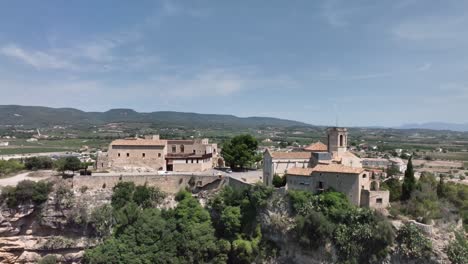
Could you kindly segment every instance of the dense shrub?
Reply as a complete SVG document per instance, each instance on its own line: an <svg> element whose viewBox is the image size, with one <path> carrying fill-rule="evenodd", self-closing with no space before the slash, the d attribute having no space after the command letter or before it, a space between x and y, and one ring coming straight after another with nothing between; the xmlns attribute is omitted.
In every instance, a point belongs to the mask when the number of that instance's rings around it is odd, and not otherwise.
<svg viewBox="0 0 468 264"><path fill-rule="evenodd" d="M273 177L272 181L273 187L274 185L277 189L278 188L282 187L286 185L286 176L284 176L282 177L276 174Z"/></svg>
<svg viewBox="0 0 468 264"><path fill-rule="evenodd" d="M119 182L113 189L113 193L111 201L112 206L117 209L121 208L129 202L133 201L139 206L145 208L150 207L154 207L162 202L166 195L157 188L144 185L142 186L137 186L132 182Z"/></svg>
<svg viewBox="0 0 468 264"><path fill-rule="evenodd" d="M29 170L49 169L52 169L53 165L53 162L51 158L49 157L31 157L25 159L24 166Z"/></svg>
<svg viewBox="0 0 468 264"><path fill-rule="evenodd" d="M24 169L24 165L17 160L11 159L9 160L0 160L0 176L5 175L6 175L20 171Z"/></svg>
<svg viewBox="0 0 468 264"><path fill-rule="evenodd" d="M295 229L298 240L301 245L307 248L308 247L315 249L327 242L331 238L333 234L334 228L334 224L327 219L322 213L318 212L312 212L305 216L298 215L296 219L296 225Z"/></svg>
<svg viewBox="0 0 468 264"><path fill-rule="evenodd" d="M424 236L420 230L413 224L407 223L399 229L397 235L396 239L397 243L397 252L403 256L409 259L426 259L430 257L432 250L432 245L430 240Z"/></svg>
<svg viewBox="0 0 468 264"><path fill-rule="evenodd" d="M154 208L141 208L131 201L126 204L116 211L116 221L117 229L113 236L106 240L100 245L92 249L86 250L83 261L85 263L214 263L221 260L225 260L227 256L223 250L231 247L225 243L217 243L208 211L202 208L196 199L189 196L181 196L177 208L164 211Z"/></svg>
<svg viewBox="0 0 468 264"><path fill-rule="evenodd" d="M94 208L90 215L89 222L94 230L95 234L100 237L106 237L110 235L114 224L113 212L111 206L107 204L104 205L99 207Z"/></svg>
<svg viewBox="0 0 468 264"><path fill-rule="evenodd" d="M397 179L392 178L382 183L380 187L381 187L382 190L388 190L390 193L390 201L393 202L401 200L402 186L401 182Z"/></svg>
<svg viewBox="0 0 468 264"><path fill-rule="evenodd" d="M394 239L394 233L388 221L381 216L367 209L363 209L357 208L349 203L345 195L341 193L330 191L315 195L309 192L303 191L288 191L292 208L298 215L296 218L296 233L302 246L308 248L316 248L321 245L323 245L328 241L332 242L335 247L339 263L372 263L380 261L387 256Z"/></svg>
<svg viewBox="0 0 468 264"><path fill-rule="evenodd" d="M54 264L59 263L59 261L55 255L46 255L45 257L41 258L38 262L38 264Z"/></svg>
<svg viewBox="0 0 468 264"><path fill-rule="evenodd" d="M464 264L468 263L468 241L464 235L464 234L460 233L456 233L456 237L454 241L453 241L447 246L446 251L448 257L452 264Z"/></svg>
<svg viewBox="0 0 468 264"><path fill-rule="evenodd" d="M41 204L46 201L47 201L49 193L52 191L52 183L44 181L35 182L27 180L25 180L18 183L16 187L12 187L4 188L1 195L2 201L6 201L6 203L10 208L15 207L21 204L31 202L37 205Z"/></svg>

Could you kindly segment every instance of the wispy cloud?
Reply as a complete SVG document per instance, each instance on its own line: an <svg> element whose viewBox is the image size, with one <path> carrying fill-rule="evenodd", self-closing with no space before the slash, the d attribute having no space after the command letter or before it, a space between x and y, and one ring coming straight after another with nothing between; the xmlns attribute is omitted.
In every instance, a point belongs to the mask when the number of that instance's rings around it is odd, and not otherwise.
<svg viewBox="0 0 468 264"><path fill-rule="evenodd" d="M420 72L428 71L430 68L431 70L432 64L433 63L426 63L417 68L417 71L422 71Z"/></svg>
<svg viewBox="0 0 468 264"><path fill-rule="evenodd" d="M122 70L134 70L141 69L150 65L154 65L160 62L159 56L138 51L128 52L124 54L119 53L119 49L134 43L138 41L141 35L139 32L130 32L128 33L117 33L113 35L98 36L93 39L75 43L70 46L60 47L56 46L41 50L29 49L24 48L17 44L8 44L0 48L0 54L17 60L17 61L33 67L39 70L48 70L52 69L59 70L83 72L106 72Z"/></svg>
<svg viewBox="0 0 468 264"><path fill-rule="evenodd" d="M66 59L41 51L34 51L26 50L14 44L9 44L2 47L0 51L3 55L16 59L37 69L77 69L76 65Z"/></svg>
<svg viewBox="0 0 468 264"><path fill-rule="evenodd" d="M415 18L401 22L392 28L392 35L398 40L405 41L405 45L410 42L438 48L443 48L459 46L468 44L468 38L466 34L466 29L468 26L468 16L446 15L448 16L431 16Z"/></svg>

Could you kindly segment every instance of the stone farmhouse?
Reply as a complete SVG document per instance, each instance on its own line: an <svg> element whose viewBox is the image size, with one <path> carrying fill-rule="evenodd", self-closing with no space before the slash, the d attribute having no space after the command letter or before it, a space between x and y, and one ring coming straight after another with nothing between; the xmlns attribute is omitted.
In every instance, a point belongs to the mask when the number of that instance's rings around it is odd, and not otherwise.
<svg viewBox="0 0 468 264"><path fill-rule="evenodd" d="M365 170L362 166L360 158L347 150L347 145L348 133L346 128L333 127L328 129L328 142L326 151L321 150L317 151L312 150L300 152L283 153L266 150L264 154L264 163L263 180L266 185L271 186L273 175L286 175L286 188L294 190L308 190L314 192L320 192L331 188L335 190L343 193L348 197L349 201L358 206L377 208L386 208L389 203L389 191L379 191L379 181L377 176L373 172Z"/></svg>
<svg viewBox="0 0 468 264"><path fill-rule="evenodd" d="M98 153L96 165L98 170L131 171L163 171L186 172L197 172L204 171L218 165L223 160L219 157L217 144L213 143L209 143L209 139L181 140L166 140L160 139L159 135L150 135L143 138L130 138L114 140L110 144L107 152Z"/></svg>

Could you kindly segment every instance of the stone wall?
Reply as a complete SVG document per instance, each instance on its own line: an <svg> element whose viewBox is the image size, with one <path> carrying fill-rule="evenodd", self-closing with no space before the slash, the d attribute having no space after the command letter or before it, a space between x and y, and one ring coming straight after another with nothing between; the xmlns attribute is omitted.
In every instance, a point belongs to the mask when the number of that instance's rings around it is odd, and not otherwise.
<svg viewBox="0 0 468 264"><path fill-rule="evenodd" d="M389 191L384 190L380 191L376 191L362 190L361 197L361 207L367 207L375 209L383 209L388 207L390 202L389 201Z"/></svg>
<svg viewBox="0 0 468 264"><path fill-rule="evenodd" d="M209 176L187 175L124 175L120 176L75 176L73 179L73 189L78 190L84 186L91 190L106 189L112 189L115 185L121 181L129 182L129 181L133 182L137 185L145 185L157 187L163 191L170 194L174 194L186 187L195 187L193 186L201 187L210 183L211 183L219 178L218 176Z"/></svg>
<svg viewBox="0 0 468 264"><path fill-rule="evenodd" d="M251 186L252 185L248 183L241 180L235 178L229 177L228 186L232 187L234 189L240 189L247 188Z"/></svg>

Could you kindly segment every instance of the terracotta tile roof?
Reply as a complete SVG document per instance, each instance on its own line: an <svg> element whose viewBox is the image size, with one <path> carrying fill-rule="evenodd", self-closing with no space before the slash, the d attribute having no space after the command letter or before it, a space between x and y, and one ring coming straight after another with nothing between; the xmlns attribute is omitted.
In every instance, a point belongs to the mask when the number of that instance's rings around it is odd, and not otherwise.
<svg viewBox="0 0 468 264"><path fill-rule="evenodd" d="M356 168L337 164L333 164L325 165L319 164L312 168L306 168L294 167L287 170L287 174L290 175L311 176L310 175L315 172L322 173L320 172L328 173L326 172L333 173L354 174L359 174L363 172L365 170L362 168Z"/></svg>
<svg viewBox="0 0 468 264"><path fill-rule="evenodd" d="M164 140L159 140L143 139L137 138L139 139L118 139L111 142L111 145L116 146L114 145L125 146L166 146L166 141Z"/></svg>
<svg viewBox="0 0 468 264"><path fill-rule="evenodd" d="M287 170L286 174L291 175L308 176L310 176L313 171L313 168L308 168L296 167L292 167Z"/></svg>
<svg viewBox="0 0 468 264"><path fill-rule="evenodd" d="M319 152L320 151L328 151L328 146L323 143L319 141L314 143L313 143L304 148L304 150L315 152L315 151Z"/></svg>
<svg viewBox="0 0 468 264"><path fill-rule="evenodd" d="M176 140L170 139L172 140L167 140L168 144L181 144L190 145L194 144L194 140Z"/></svg>
<svg viewBox="0 0 468 264"><path fill-rule="evenodd" d="M270 152L270 155L275 159L310 159L311 157L311 153L309 152Z"/></svg>
<svg viewBox="0 0 468 264"><path fill-rule="evenodd" d="M359 174L363 172L365 170L362 168L356 168L348 166L346 166L338 164L331 164L327 165L318 165L313 168L314 170L314 172L327 172L342 173L355 174Z"/></svg>

